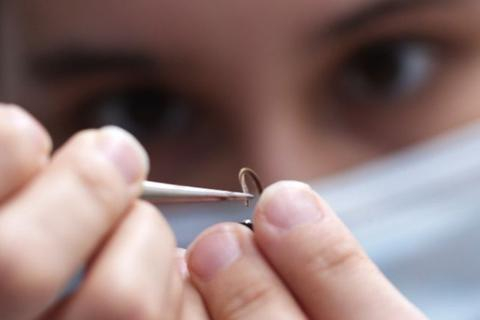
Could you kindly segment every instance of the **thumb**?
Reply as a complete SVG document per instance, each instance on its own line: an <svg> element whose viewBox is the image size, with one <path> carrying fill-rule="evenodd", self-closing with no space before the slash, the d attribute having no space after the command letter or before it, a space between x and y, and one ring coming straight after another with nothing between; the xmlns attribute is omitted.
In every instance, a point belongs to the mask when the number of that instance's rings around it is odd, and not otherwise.
<svg viewBox="0 0 480 320"><path fill-rule="evenodd" d="M254 217L256 242L273 267L287 285L310 318L315 319L426 319L411 303L410 304L384 276L368 257L350 232L323 200L318 197L309 186L296 182L282 182L267 188L260 198Z"/></svg>

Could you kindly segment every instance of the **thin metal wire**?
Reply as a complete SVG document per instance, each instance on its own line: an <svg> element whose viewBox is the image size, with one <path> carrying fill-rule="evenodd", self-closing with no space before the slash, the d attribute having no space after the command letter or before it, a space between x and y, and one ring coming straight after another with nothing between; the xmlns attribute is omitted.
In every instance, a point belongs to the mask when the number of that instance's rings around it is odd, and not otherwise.
<svg viewBox="0 0 480 320"><path fill-rule="evenodd" d="M246 167L241 169L238 176L239 176L239 180L242 190L243 193L253 194L259 196L263 192L263 188L259 178L257 174L251 169ZM255 187L256 189L254 194L250 190L248 182L247 184L247 179L248 177ZM248 208L249 205L249 198L245 199L245 204Z"/></svg>
<svg viewBox="0 0 480 320"><path fill-rule="evenodd" d="M243 193L254 194L258 196L263 192L263 187L257 174L252 169L248 168L242 168L239 173L239 180ZM247 219L240 222L240 223L253 231L254 229L253 221L251 219ZM248 177L250 181L255 187L255 193L250 192L249 183L246 181ZM245 204L248 208L250 199L245 199Z"/></svg>

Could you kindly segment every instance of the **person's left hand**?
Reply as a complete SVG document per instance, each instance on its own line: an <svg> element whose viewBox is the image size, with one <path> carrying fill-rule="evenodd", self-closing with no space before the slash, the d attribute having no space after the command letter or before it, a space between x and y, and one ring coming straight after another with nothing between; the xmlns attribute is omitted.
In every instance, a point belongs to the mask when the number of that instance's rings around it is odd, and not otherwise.
<svg viewBox="0 0 480 320"><path fill-rule="evenodd" d="M259 200L254 217L254 233L239 224L220 224L204 232L189 248L187 259L191 280L201 294L212 319L216 320L237 319L374 319L426 319L423 315L395 289L366 255L352 235L327 205L306 185L295 182L282 182L267 188Z"/></svg>

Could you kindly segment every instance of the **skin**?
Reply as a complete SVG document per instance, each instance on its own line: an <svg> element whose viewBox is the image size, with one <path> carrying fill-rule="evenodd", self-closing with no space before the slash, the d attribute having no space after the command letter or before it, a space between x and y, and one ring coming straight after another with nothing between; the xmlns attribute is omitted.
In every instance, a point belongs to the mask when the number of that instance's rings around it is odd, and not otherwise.
<svg viewBox="0 0 480 320"><path fill-rule="evenodd" d="M151 178L178 183L231 187L238 167L252 166L267 184L284 178L305 180L338 172L471 122L480 115L478 85L480 81L480 5L477 0L428 1L420 5L395 6L390 10L369 10L375 3L392 4L392 0L307 1L233 0L184 3L174 0L122 2L113 0L95 1L5 1L3 11L10 14L3 20L2 85L2 99L23 105L49 130L50 136L33 118L17 108L0 107L0 174L5 178L0 183L0 271L7 281L0 283L0 319L62 318L217 319L273 318L304 319L423 319L422 315L389 284L327 205L306 187L297 183L277 183L264 192L255 213L255 233L236 225L217 225L201 234L183 258L176 258L175 242L170 229L156 209L137 199L139 183L147 174L146 157L139 144L123 131L108 129L84 131L68 138L80 129L112 123L126 127L143 142L152 160ZM405 70L408 86L399 80L403 72L382 80L389 90L365 75L382 67L358 71L360 53L386 42L398 54L392 42L405 44L420 59L423 72L416 78ZM156 110L168 110L136 122L129 112L146 104L122 103L127 116L118 120L109 116L109 103L141 91L142 99L154 93ZM53 303L67 281L82 265L87 265L85 282L72 297ZM368 19L343 20L366 10L384 14L366 15ZM78 53L88 53L89 61L78 61ZM76 58L59 63L73 52ZM60 195L50 192L60 184ZM171 102L186 101L183 107ZM57 151L51 155L52 141ZM176 126L163 128L176 120Z"/></svg>
<svg viewBox="0 0 480 320"><path fill-rule="evenodd" d="M261 196L254 215L255 233L238 224L226 224L215 226L203 233L186 253L176 249L174 237L168 225L156 208L137 199L141 183L148 171L148 159L142 146L124 130L114 127L83 131L77 134L50 157L51 139L43 127L30 115L18 107L0 105L0 145L4 151L1 158L0 174L11 178L0 182L0 271L4 277L0 285L0 315L2 319L258 319L424 319L423 315L395 289L368 258L348 230L322 200L307 186L298 182L285 182L272 185ZM75 292L59 299L62 290L83 264L85 268L84 280Z"/></svg>
<svg viewBox="0 0 480 320"><path fill-rule="evenodd" d="M172 302L160 307L174 315L175 306L179 304L181 293L174 285L175 281L181 282L180 274L174 262L175 244L173 235L165 221L152 205L136 200L140 190L140 183L148 172L148 162L145 152L135 139L123 130L115 128L85 131L74 136L50 158L51 141L44 128L21 108L1 105L0 143L3 149L1 173L12 177L1 182L0 235L0 269L4 276L0 290L0 316L5 319L60 318L64 319L105 318L152 318L160 315L156 301ZM85 280L76 293L59 305L55 301L71 277L87 262ZM52 184L57 186L55 193L50 192ZM150 278L158 278L159 282L150 282Z"/></svg>
<svg viewBox="0 0 480 320"><path fill-rule="evenodd" d="M265 185L283 179L305 180L331 174L399 149L471 121L479 116L477 84L480 80L480 41L479 2L474 0L446 1L390 10L387 14L370 18L351 29L333 32L332 28L349 17L370 9L375 2L390 4L393 0L303 1L275 1L267 0L196 2L187 5L173 1L140 0L128 5L118 0L88 1L10 1L10 29L12 34L5 59L10 59L5 99L26 107L51 131L57 147L79 129L113 123L127 128L141 140L152 158L152 178L170 182L221 187L238 187L235 177L239 167L254 167ZM371 84L380 91L376 96L365 91L363 98L353 97L344 101L355 90L330 87L349 74L347 66L361 49L390 39L408 39L408 34L437 49L424 55L431 65L431 72L422 73L420 83L410 92L388 98L388 91ZM193 115L194 121L183 120L163 115L161 111L153 116L152 130L145 121L128 119L129 111L145 108L144 103L128 101L117 108L126 112L127 119L116 119L104 114L109 100L130 94L137 87L153 87L153 91L186 99L187 108L178 111L167 98L154 102L158 110L167 109ZM68 59L72 51L97 58L103 55L118 61L115 66L105 67L105 63L79 63L78 59ZM398 82L399 74L386 81L398 90L404 89ZM127 63L132 52L140 63ZM162 128L177 120L176 130ZM301 167L297 164L299 155L303 161Z"/></svg>

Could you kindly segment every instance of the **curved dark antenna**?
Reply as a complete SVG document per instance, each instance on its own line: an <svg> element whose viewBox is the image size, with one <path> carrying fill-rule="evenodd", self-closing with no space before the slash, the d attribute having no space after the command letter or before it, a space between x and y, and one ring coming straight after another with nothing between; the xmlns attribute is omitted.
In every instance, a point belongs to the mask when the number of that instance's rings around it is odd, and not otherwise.
<svg viewBox="0 0 480 320"><path fill-rule="evenodd" d="M238 178L239 176L239 181L243 192L246 193L250 193L252 194L259 195L263 192L263 188L258 176L252 169L248 168L242 168L239 173ZM249 185L247 182L247 178L249 178L253 183L256 189L254 194L249 189ZM245 205L247 206L249 205L249 201L247 198L245 201Z"/></svg>
<svg viewBox="0 0 480 320"><path fill-rule="evenodd" d="M259 178L257 174L252 169L248 168L242 168L239 173L239 181L243 192L253 194L259 196L263 192L263 188ZM253 220L249 219L239 222L253 231L254 229ZM249 189L249 183L246 181L248 177L255 187L255 193L252 193ZM249 205L249 199L245 199L245 204L248 208Z"/></svg>

